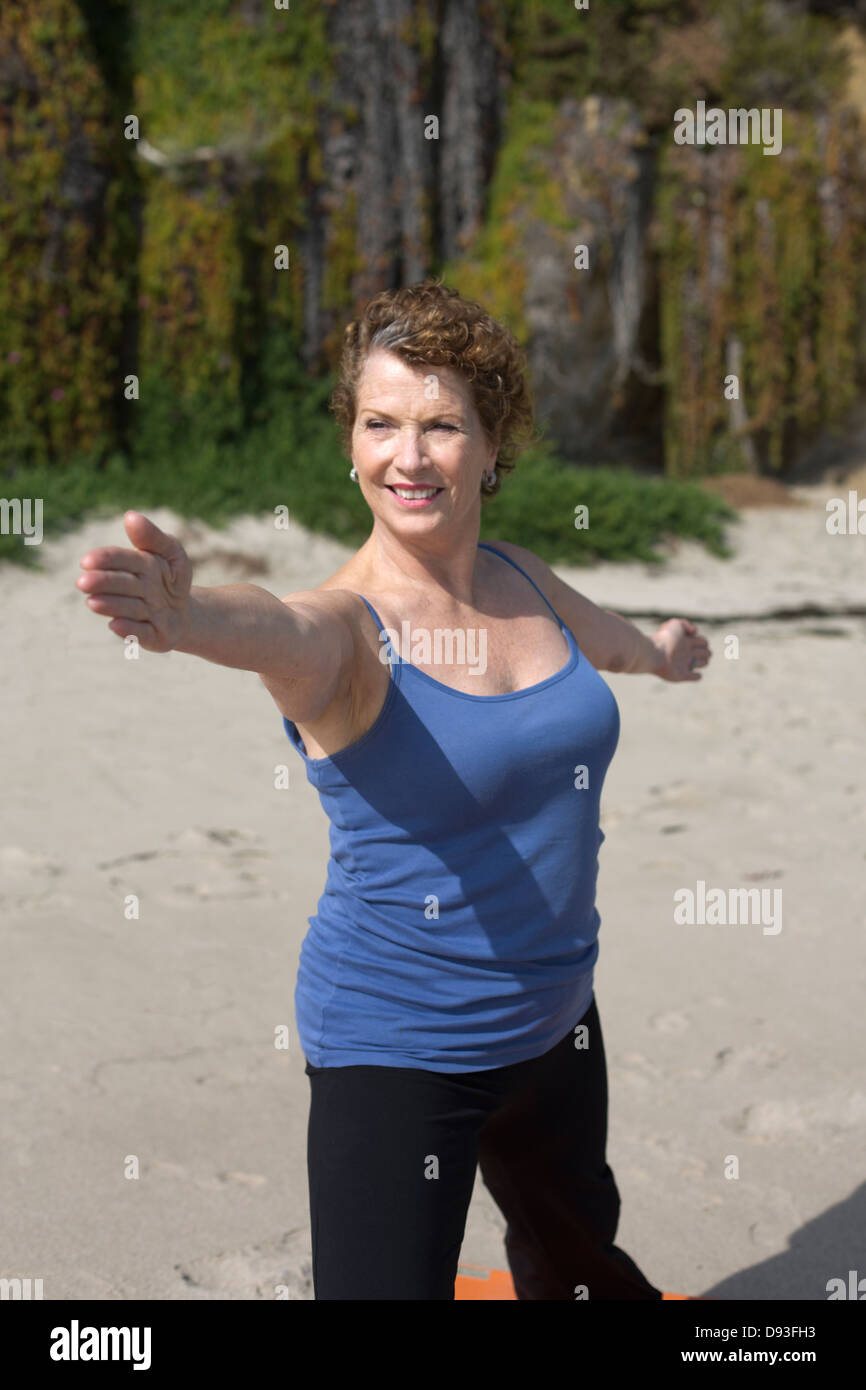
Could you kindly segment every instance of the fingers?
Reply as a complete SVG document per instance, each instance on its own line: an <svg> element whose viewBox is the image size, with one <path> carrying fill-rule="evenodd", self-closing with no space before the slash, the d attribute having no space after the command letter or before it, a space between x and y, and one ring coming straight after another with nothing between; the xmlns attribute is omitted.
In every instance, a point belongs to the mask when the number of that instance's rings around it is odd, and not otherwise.
<svg viewBox="0 0 866 1390"><path fill-rule="evenodd" d="M101 615L122 618L129 618L145 622L151 627L147 617L150 608L143 599L136 597L125 597L114 594L89 595L87 602L93 611Z"/></svg>
<svg viewBox="0 0 866 1390"><path fill-rule="evenodd" d="M669 623L676 623L681 624L684 634L692 640L692 648L699 646L708 648L708 640L701 634L699 634L697 627L692 621L680 618L672 618L665 621Z"/></svg>
<svg viewBox="0 0 866 1390"><path fill-rule="evenodd" d="M135 621L126 617L115 617L107 624L112 632L122 638L133 636L137 638L141 646L147 650L151 648L154 642L155 635L153 627L149 622Z"/></svg>
<svg viewBox="0 0 866 1390"><path fill-rule="evenodd" d="M85 596L88 606L95 614L120 619L133 619L135 627L142 626L153 637L153 628L148 619L149 606L140 593L142 585L141 575L125 572L124 570L90 570L76 579L76 585ZM136 552L121 552L128 556L134 556ZM129 632L117 633L126 637ZM118 630L109 624L113 631Z"/></svg>
<svg viewBox="0 0 866 1390"><path fill-rule="evenodd" d="M176 560L181 547L176 538L164 532L146 517L134 511L127 511L124 515L124 526L136 549L132 549L115 546L101 547L91 551L81 558L80 565L87 570L122 570L136 574L144 574L147 569L149 554L158 555L170 560Z"/></svg>
<svg viewBox="0 0 866 1390"><path fill-rule="evenodd" d="M180 543L175 538L164 531L142 514L134 511L127 511L124 515L124 526L129 537L138 550L158 555L168 559L175 559L178 553Z"/></svg>
<svg viewBox="0 0 866 1390"><path fill-rule="evenodd" d="M120 570L88 570L76 579L76 587L88 595L103 594L111 594L131 596L140 596L141 579L139 575Z"/></svg>
<svg viewBox="0 0 866 1390"><path fill-rule="evenodd" d="M141 575L146 572L148 561L146 555L137 551L118 547L102 547L89 552L80 559L80 566L88 572L99 570L125 571L134 574Z"/></svg>

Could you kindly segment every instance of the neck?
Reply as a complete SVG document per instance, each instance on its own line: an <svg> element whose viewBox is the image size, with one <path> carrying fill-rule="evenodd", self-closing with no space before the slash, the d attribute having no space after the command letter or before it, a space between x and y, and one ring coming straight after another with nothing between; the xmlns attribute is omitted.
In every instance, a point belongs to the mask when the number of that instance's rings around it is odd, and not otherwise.
<svg viewBox="0 0 866 1390"><path fill-rule="evenodd" d="M450 529L447 534L425 536L414 543L399 538L377 524L358 554L371 581L370 587L388 590L423 590L429 598L431 591L437 589L459 603L472 604L474 598L478 552L480 515L476 514L468 520L457 535Z"/></svg>

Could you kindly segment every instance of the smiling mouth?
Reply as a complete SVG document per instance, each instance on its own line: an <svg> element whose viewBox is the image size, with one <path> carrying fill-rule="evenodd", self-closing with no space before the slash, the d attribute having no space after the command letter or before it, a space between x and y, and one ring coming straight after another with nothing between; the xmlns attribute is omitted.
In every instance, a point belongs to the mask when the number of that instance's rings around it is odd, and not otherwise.
<svg viewBox="0 0 866 1390"><path fill-rule="evenodd" d="M440 487L419 486L385 485L388 489L403 500L423 500L436 495L444 489Z"/></svg>

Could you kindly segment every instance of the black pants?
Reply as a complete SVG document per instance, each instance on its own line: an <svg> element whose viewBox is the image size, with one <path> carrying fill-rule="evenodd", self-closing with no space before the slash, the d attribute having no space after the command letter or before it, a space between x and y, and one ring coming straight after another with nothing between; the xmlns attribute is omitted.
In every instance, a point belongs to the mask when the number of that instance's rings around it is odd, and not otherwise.
<svg viewBox="0 0 866 1390"><path fill-rule="evenodd" d="M607 1073L600 1023L595 998L580 1022L588 1029L588 1047L576 1047L573 1028L544 1056L507 1067L457 1074L369 1065L305 1069L311 1084L308 1153L315 1300L452 1300L459 1255L478 1162L484 1182L506 1219L505 1249L519 1300L660 1300L661 1294L614 1241L621 1203L613 1173L606 1161Z"/></svg>

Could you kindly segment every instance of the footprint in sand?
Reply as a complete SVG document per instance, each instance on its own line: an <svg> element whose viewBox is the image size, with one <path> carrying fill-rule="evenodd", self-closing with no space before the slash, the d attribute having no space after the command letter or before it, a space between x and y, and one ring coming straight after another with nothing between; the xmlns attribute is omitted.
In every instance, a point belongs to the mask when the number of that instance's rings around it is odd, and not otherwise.
<svg viewBox="0 0 866 1390"><path fill-rule="evenodd" d="M681 1034L689 1029L690 1021L687 1015L674 1011L669 1011L650 1017L649 1024L653 1031L665 1034Z"/></svg>
<svg viewBox="0 0 866 1390"><path fill-rule="evenodd" d="M774 1070L788 1055L785 1049L767 1045L740 1047L726 1046L716 1051L710 1075L725 1071L733 1071L747 1067L753 1071L758 1068Z"/></svg>
<svg viewBox="0 0 866 1390"><path fill-rule="evenodd" d="M644 1055L638 1052L626 1052L612 1056L610 1067L611 1073L616 1075L617 1085L625 1085L635 1090L646 1091L655 1088L664 1077L659 1067Z"/></svg>
<svg viewBox="0 0 866 1390"><path fill-rule="evenodd" d="M154 1160L143 1165L143 1172L153 1174L158 1177L169 1177L192 1183L197 1188L207 1191L219 1191L232 1184L253 1189L261 1187L267 1183L267 1179L264 1175L233 1170L199 1176L190 1171L188 1167L165 1160Z"/></svg>
<svg viewBox="0 0 866 1390"><path fill-rule="evenodd" d="M65 865L16 845L0 846L0 884L15 891L0 893L0 907L6 916L14 913L67 912L74 906L71 894L57 890L53 885L67 871Z"/></svg>
<svg viewBox="0 0 866 1390"><path fill-rule="evenodd" d="M311 1247L309 1230L305 1227L284 1233L281 1237L237 1250L191 1260L174 1266L182 1289L187 1297L220 1299L313 1300Z"/></svg>
<svg viewBox="0 0 866 1390"><path fill-rule="evenodd" d="M759 1143L772 1143L792 1135L814 1134L820 1130L826 1135L866 1126L866 1093L839 1090L804 1102L787 1099L764 1100L748 1106L726 1121L728 1127L746 1135Z"/></svg>
<svg viewBox="0 0 866 1390"><path fill-rule="evenodd" d="M66 872L66 866L51 860L40 854L31 852L19 846L13 845L0 846L0 874L8 874L17 879L38 879L55 878Z"/></svg>
<svg viewBox="0 0 866 1390"><path fill-rule="evenodd" d="M113 871L109 879L111 888L150 895L153 900L178 906L193 906L206 901L243 900L268 895L273 891L268 877L254 872L254 865L272 861L270 852L262 847L262 837L252 832L232 827L202 827L194 826L169 836L169 848L140 850L99 864L100 869ZM131 872L117 872L132 866Z"/></svg>

